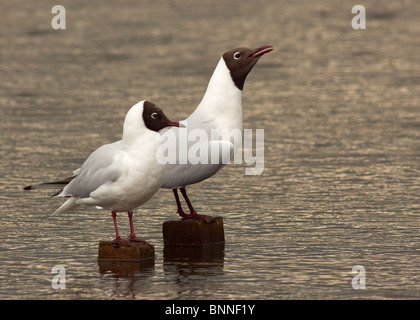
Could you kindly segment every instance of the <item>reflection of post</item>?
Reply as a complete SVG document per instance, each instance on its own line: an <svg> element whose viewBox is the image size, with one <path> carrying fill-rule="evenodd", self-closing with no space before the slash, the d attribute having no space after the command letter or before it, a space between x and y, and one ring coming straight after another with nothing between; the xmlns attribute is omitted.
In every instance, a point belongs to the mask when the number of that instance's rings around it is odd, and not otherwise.
<svg viewBox="0 0 420 320"><path fill-rule="evenodd" d="M118 278L132 278L136 273L140 272L143 274L153 274L154 271L155 261L154 259L148 259L139 261L133 260L102 259L98 259L99 273L102 274L106 274L111 273Z"/></svg>
<svg viewBox="0 0 420 320"><path fill-rule="evenodd" d="M202 246L165 246L163 251L164 255L164 262L168 262L179 261L179 259L188 259L189 262L205 263L209 263L214 264L221 263L221 267L223 265L225 244L223 243L215 243Z"/></svg>
<svg viewBox="0 0 420 320"><path fill-rule="evenodd" d="M164 246L163 254L164 260L163 266L165 274L171 278L174 278L177 285L183 285L178 281L181 277L184 281L186 277L194 276L194 281L208 281L209 277L223 274L224 260L224 255L225 243L214 243L201 246ZM189 286L187 290L192 290ZM202 277L202 278L196 276L198 275Z"/></svg>

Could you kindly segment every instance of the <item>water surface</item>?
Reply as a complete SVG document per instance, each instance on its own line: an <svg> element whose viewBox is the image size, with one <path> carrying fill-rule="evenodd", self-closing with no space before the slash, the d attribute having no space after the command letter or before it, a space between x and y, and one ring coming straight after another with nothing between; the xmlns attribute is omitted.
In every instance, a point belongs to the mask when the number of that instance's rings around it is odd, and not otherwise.
<svg viewBox="0 0 420 320"><path fill-rule="evenodd" d="M415 1L390 2L368 1L366 30L352 30L351 23L353 3L332 1L227 1L221 3L184 1L120 1L115 5L97 1L61 1L67 11L67 30L51 29L51 4L47 1L28 2L14 1L2 5L0 24L0 157L0 232L2 239L0 250L0 299L416 299L420 298L420 241L419 237L420 189L420 61L418 57L420 41L419 3ZM257 47L266 44L274 45L275 50L261 59L247 79L243 99L244 128L265 130L265 169L261 176L245 176L245 166L231 165L209 180L187 189L198 212L224 217L226 247L200 252L168 252L163 245L161 230L163 221L178 218L171 190L161 190L134 215L137 234L156 246L156 257L153 263L116 266L102 265L97 262L97 241L114 237L111 213L83 207L57 217L49 216L61 203L46 191L24 192L21 188L30 183L66 177L99 145L120 139L124 114L134 104L144 98L158 103L172 119L182 119L192 112L200 100L216 63L223 52L239 46ZM63 264L67 273L66 290L53 290L51 268ZM360 264L366 269L366 290L352 289L352 268ZM121 234L129 233L127 216L119 215Z"/></svg>

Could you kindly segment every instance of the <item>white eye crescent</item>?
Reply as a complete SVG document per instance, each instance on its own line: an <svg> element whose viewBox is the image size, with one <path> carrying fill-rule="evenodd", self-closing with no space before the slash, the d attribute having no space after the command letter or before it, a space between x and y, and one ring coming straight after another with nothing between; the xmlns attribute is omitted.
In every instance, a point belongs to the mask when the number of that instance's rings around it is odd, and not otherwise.
<svg viewBox="0 0 420 320"><path fill-rule="evenodd" d="M235 52L233 56L235 60L237 60L241 57L241 53L240 52L236 52L236 54Z"/></svg>
<svg viewBox="0 0 420 320"><path fill-rule="evenodd" d="M158 118L158 114L155 112L151 114L151 118L156 119Z"/></svg>

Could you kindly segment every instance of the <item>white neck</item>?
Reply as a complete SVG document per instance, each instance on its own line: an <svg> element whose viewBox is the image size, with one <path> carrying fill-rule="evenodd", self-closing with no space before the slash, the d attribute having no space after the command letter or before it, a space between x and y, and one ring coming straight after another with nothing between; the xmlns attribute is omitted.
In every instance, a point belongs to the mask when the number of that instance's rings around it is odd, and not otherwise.
<svg viewBox="0 0 420 320"><path fill-rule="evenodd" d="M206 122L210 121L214 123L215 128L231 129L236 128L242 129L242 91L236 87L232 79L229 71L223 58L221 58L218 63L210 80L206 91L202 100L194 112L190 116L186 121L201 122Z"/></svg>
<svg viewBox="0 0 420 320"><path fill-rule="evenodd" d="M140 136L150 130L147 129L143 121L142 114L143 114L144 100L139 102L132 107L130 109L127 113L124 121L123 128L123 133L122 140L127 144L131 144L135 142Z"/></svg>

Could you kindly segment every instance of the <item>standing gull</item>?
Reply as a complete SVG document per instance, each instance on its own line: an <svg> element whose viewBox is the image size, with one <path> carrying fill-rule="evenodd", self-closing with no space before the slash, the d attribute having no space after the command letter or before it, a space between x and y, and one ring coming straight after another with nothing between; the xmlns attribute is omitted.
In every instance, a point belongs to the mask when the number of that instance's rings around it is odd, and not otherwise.
<svg viewBox="0 0 420 320"><path fill-rule="evenodd" d="M231 131L237 129L242 132L242 95L245 79L254 66L263 55L273 50L272 46L267 45L255 49L245 48L239 48L231 50L223 54L218 63L209 82L206 92L200 103L192 114L181 123L186 123L188 132L195 129L205 130L210 139L206 141L208 150L229 150L220 152L218 163L210 162L212 164L198 163L191 163L190 159L182 159L183 155L179 155L178 162L166 164L165 176L162 188L173 189L179 215L185 219L191 218L203 220L209 222L213 220L212 216L198 215L187 195L185 186L200 182L214 175L225 165L236 151L231 141L218 138L211 140L212 131ZM179 188L189 208L190 213L186 214L183 210L178 195ZM179 128L169 129L179 138ZM241 136L235 136L234 139L241 139ZM194 144L189 143L188 149Z"/></svg>
<svg viewBox="0 0 420 320"><path fill-rule="evenodd" d="M162 142L158 131L168 126L179 126L179 123L170 121L159 107L150 101L140 101L129 110L124 120L122 139L114 143L103 145L92 153L78 170L74 171L74 176L60 181L40 184L23 188L27 190L38 188L66 186L54 196L68 198L68 200L52 214L58 214L70 210L79 205L93 205L104 209L111 210L116 234L114 241L122 241L118 231L116 217L118 212L128 212L130 228L129 241L142 241L135 236L132 217L133 210L149 200L159 189L164 181L164 167L156 161L157 151Z"/></svg>

